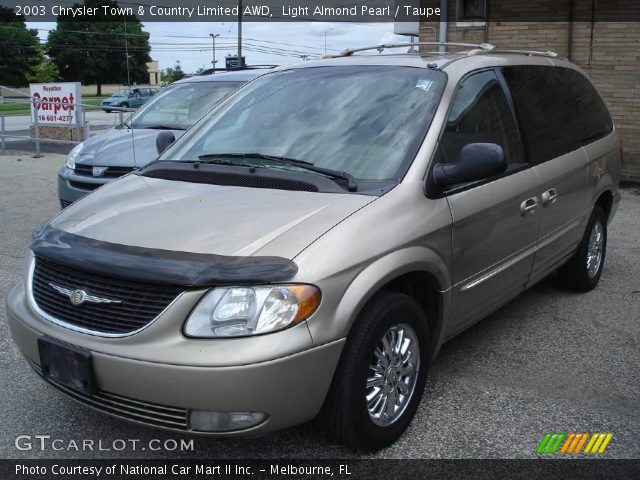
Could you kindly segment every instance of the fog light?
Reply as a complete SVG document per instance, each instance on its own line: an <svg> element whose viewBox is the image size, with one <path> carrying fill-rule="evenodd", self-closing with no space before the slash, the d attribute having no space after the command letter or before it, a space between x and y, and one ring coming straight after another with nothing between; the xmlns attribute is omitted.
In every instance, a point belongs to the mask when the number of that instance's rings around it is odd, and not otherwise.
<svg viewBox="0 0 640 480"><path fill-rule="evenodd" d="M246 429L257 425L266 420L267 416L264 412L218 412L210 411L192 410L190 413L190 425L192 430L214 432L220 432Z"/></svg>

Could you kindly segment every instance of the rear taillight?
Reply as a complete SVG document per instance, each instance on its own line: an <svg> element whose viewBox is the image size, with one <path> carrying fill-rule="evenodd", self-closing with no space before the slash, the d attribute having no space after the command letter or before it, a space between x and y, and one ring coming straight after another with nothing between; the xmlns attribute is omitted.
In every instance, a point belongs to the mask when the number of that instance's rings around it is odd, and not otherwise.
<svg viewBox="0 0 640 480"><path fill-rule="evenodd" d="M620 139L620 156L621 164L624 164L624 142L622 136Z"/></svg>

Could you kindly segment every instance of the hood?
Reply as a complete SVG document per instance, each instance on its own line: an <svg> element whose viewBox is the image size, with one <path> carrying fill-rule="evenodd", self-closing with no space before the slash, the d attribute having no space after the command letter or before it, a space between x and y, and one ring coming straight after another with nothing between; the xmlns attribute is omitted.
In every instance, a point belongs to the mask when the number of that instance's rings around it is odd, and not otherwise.
<svg viewBox="0 0 640 480"><path fill-rule="evenodd" d="M292 259L316 239L351 214L378 197L352 194L303 192L190 183L143 177L132 174L104 186L64 210L50 224L57 229L86 238L122 245L181 252L234 256L269 255Z"/></svg>
<svg viewBox="0 0 640 480"><path fill-rule="evenodd" d="M155 129L143 129L111 128L85 141L77 163L94 166L110 166L141 167L154 160L158 157L155 143L157 135L162 131ZM181 130L173 130L176 139L185 133ZM135 166L134 163L134 145L135 147Z"/></svg>

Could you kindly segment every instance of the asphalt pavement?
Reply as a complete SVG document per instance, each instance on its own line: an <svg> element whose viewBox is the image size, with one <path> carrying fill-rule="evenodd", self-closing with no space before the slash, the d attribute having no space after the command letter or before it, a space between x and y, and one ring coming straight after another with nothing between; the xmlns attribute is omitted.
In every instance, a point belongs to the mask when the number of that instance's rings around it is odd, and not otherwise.
<svg viewBox="0 0 640 480"><path fill-rule="evenodd" d="M602 458L640 458L640 190L626 189L617 215L609 229L609 244L604 272L598 289L582 295L561 289L552 276L445 345L431 370L422 404L408 431L396 444L370 457L391 458L532 458L542 437L548 432L611 432L614 436ZM32 372L14 346L8 332L3 302L0 308L0 410L3 419L0 434L0 458L324 458L349 458L357 455L341 447L327 443L309 424L259 438L246 440L194 437L135 425L93 411L70 400L48 386ZM28 155L0 156L0 295L3 299L12 285L19 280L32 228L57 213L56 171L64 163L64 156L46 156L37 160ZM145 446L150 439L194 439L194 451L105 450L99 451L17 449L14 442L18 435L49 435L65 444L91 439L110 447L116 439L138 439Z"/></svg>

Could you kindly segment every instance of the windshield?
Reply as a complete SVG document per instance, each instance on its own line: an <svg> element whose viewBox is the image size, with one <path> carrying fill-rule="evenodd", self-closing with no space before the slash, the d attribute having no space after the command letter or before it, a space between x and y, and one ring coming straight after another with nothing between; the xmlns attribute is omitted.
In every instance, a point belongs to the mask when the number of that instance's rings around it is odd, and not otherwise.
<svg viewBox="0 0 640 480"><path fill-rule="evenodd" d="M413 159L425 135L439 101L446 79L442 72L419 68L388 66L362 66L332 67L328 66L296 69L268 74L254 81L207 117L162 155L161 160L197 161L201 156L229 153L258 153L310 162L316 166L345 172L360 180L382 181L399 179ZM277 165L277 168L297 169L293 166Z"/></svg>
<svg viewBox="0 0 640 480"><path fill-rule="evenodd" d="M168 88L155 96L141 109L132 116L130 123L133 128L153 128L164 127L178 129L187 129L224 98L241 86L244 82L208 81L179 84Z"/></svg>
<svg viewBox="0 0 640 480"><path fill-rule="evenodd" d="M126 89L121 89L112 95L112 97L127 97L131 91L132 90Z"/></svg>

